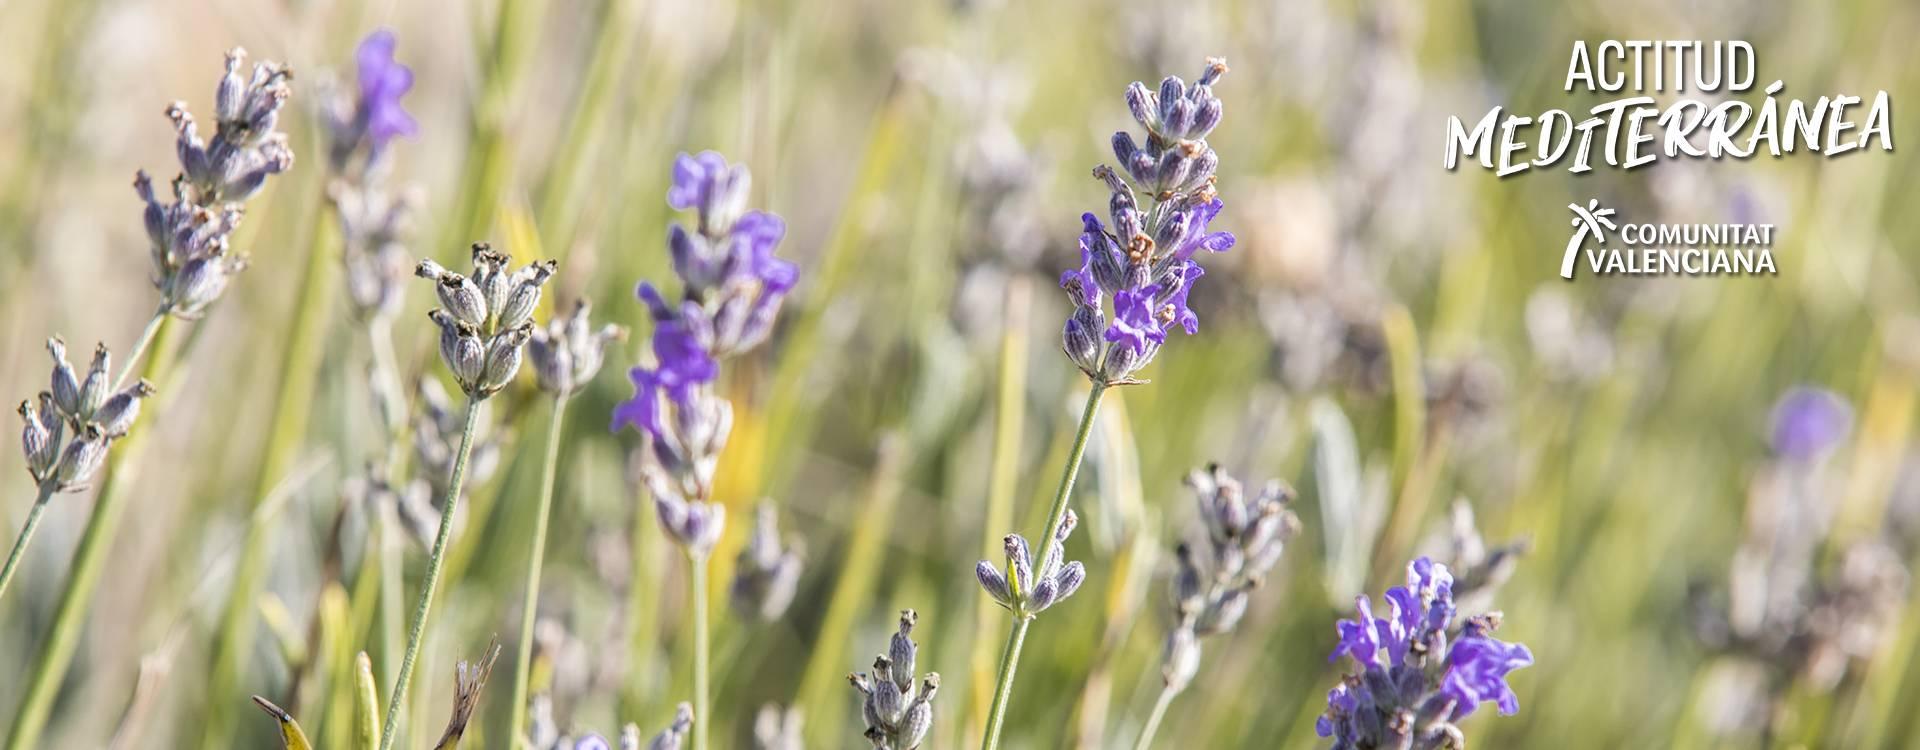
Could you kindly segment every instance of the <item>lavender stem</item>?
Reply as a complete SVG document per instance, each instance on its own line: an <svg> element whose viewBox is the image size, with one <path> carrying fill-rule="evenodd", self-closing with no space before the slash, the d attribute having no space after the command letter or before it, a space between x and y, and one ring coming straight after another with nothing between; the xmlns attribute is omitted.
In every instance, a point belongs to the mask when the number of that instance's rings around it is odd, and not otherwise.
<svg viewBox="0 0 1920 750"><path fill-rule="evenodd" d="M379 750L390 750L396 736L399 718L412 673L425 632L425 626L437 585L445 552L450 538L474 437L482 397L469 395L461 441L452 470L435 542L428 559L425 581L409 631L408 644L401 661L399 675L392 691Z"/></svg>
<svg viewBox="0 0 1920 750"><path fill-rule="evenodd" d="M1044 536L1045 541L1037 560L1049 560L1060 542L1056 534L1065 518L1079 468L1092 433L1100 402L1108 385L1096 380L1091 387L1059 487L1053 502ZM1016 619L1001 660L998 680L982 745L982 750L994 750L998 747L999 735L1003 726L1019 658L1030 619Z"/></svg>
<svg viewBox="0 0 1920 750"><path fill-rule="evenodd" d="M44 510L58 483L49 479L40 483L38 495L5 563L4 569L0 569L0 598L3 598L8 586L16 571L17 566L32 539Z"/></svg>
<svg viewBox="0 0 1920 750"><path fill-rule="evenodd" d="M527 581L522 607L522 619L515 668L514 686L509 711L510 719L509 743L519 743L524 732L534 630L536 624L541 576L556 476L557 458L564 412L568 401L568 394L562 390L553 401L543 465L541 490L527 567Z"/></svg>

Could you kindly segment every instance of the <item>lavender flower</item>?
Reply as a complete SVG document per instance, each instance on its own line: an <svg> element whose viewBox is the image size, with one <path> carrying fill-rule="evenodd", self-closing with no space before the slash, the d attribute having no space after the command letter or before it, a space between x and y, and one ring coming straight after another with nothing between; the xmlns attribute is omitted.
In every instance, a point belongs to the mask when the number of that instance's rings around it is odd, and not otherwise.
<svg viewBox="0 0 1920 750"><path fill-rule="evenodd" d="M1063 562L1065 544L1077 524L1077 513L1067 510L1057 531L1051 553L1036 570L1028 541L1019 534L1010 534L1004 539L1008 565L1005 573L988 561L979 561L976 566L976 578L986 592L1002 607L1012 612L1019 619L1030 619L1046 609L1071 597L1085 580L1086 570L1081 562Z"/></svg>
<svg viewBox="0 0 1920 750"><path fill-rule="evenodd" d="M138 417L142 402L156 391L144 378L110 395L111 356L104 344L97 346L83 379L68 362L64 342L56 336L46 342L52 362L50 390L41 392L36 400L22 400L17 410L23 420L22 449L31 478L46 489L47 493L79 491L101 466L111 442L126 435Z"/></svg>
<svg viewBox="0 0 1920 750"><path fill-rule="evenodd" d="M1453 579L1446 566L1423 556L1408 564L1407 586L1390 588L1385 596L1390 607L1387 618L1375 618L1369 597L1357 597L1358 618L1338 622L1339 641L1330 658L1350 656L1359 670L1329 692L1327 711L1315 722L1318 735L1333 738L1335 748L1420 748L1465 747L1464 733L1454 724L1474 712L1481 703L1492 702L1504 716L1518 712L1518 700L1505 679L1510 672L1534 663L1526 646L1501 642L1490 635L1502 621L1499 612L1468 618L1456 632L1449 633L1456 611L1452 596Z"/></svg>
<svg viewBox="0 0 1920 750"><path fill-rule="evenodd" d="M770 503L763 503L758 509L754 528L748 543L739 555L731 588L731 599L736 610L742 615L762 621L775 621L785 612L793 600L801 572L802 561L797 542L783 543L779 534L777 509Z"/></svg>
<svg viewBox="0 0 1920 750"><path fill-rule="evenodd" d="M677 223L670 228L668 242L675 272L683 284L683 298L677 305L671 304L650 284L642 283L636 292L658 322L677 322L687 336L713 357L722 358L742 353L765 339L784 298L798 280L797 266L772 255L785 232L785 224L777 215L745 209L751 177L743 165L728 165L722 156L708 150L695 157L682 154L675 163L668 201L673 208L696 211L697 227L690 232Z"/></svg>
<svg viewBox="0 0 1920 750"><path fill-rule="evenodd" d="M1185 688L1198 669L1199 638L1232 631L1247 610L1250 595L1278 559L1287 541L1299 532L1301 522L1289 508L1294 496L1293 490L1277 480L1269 482L1257 496L1248 497L1239 482L1215 465L1191 473L1185 482L1195 493L1204 531L1204 550L1197 553L1193 546L1184 542L1175 549L1179 565L1172 585L1175 625L1163 648L1162 672L1166 687L1175 693Z"/></svg>
<svg viewBox="0 0 1920 750"><path fill-rule="evenodd" d="M596 375L604 360L604 353L608 342L626 339L626 328L608 323L595 330L589 320L590 304L583 299L578 301L570 315L554 317L546 328L535 328L527 347L540 388L553 394L570 394L576 392Z"/></svg>
<svg viewBox="0 0 1920 750"><path fill-rule="evenodd" d="M1795 461L1809 461L1823 456L1845 438L1852 426L1852 412L1846 401L1832 391L1808 387L1797 387L1782 396L1772 411L1770 444L1774 453L1785 459Z"/></svg>
<svg viewBox="0 0 1920 750"><path fill-rule="evenodd" d="M417 135L419 125L404 108L401 99L412 89L413 75L411 69L394 59L398 41L392 30L380 29L364 38L356 50L357 82L352 88L337 86L329 98L329 105L323 114L329 142L329 153L336 173L366 172L380 165L388 144L396 137ZM353 164L357 157L362 161L357 169Z"/></svg>
<svg viewBox="0 0 1920 750"><path fill-rule="evenodd" d="M484 399L504 388L517 372L522 359L522 347L533 336L531 318L544 286L557 269L554 261L537 262L512 271L508 254L493 251L487 243L475 243L472 248L474 270L471 278L446 270L430 259L420 261L415 274L434 281L442 306L428 315L441 329L440 350L443 359L462 388L471 398Z"/></svg>
<svg viewBox="0 0 1920 750"><path fill-rule="evenodd" d="M862 710L866 726L864 736L879 750L914 750L920 746L931 729L933 718L932 702L938 690L941 679L937 673L929 673L915 690L915 661L918 647L910 637L917 620L914 610L902 610L899 629L892 637L887 651L875 657L873 671L849 675L850 682L864 697Z"/></svg>
<svg viewBox="0 0 1920 750"><path fill-rule="evenodd" d="M1187 305L1193 283L1205 272L1194 258L1198 251L1222 252L1234 245L1231 233L1209 231L1209 224L1223 208L1214 184L1219 158L1204 139L1221 121L1222 105L1211 89L1228 68L1216 57L1191 87L1177 77L1167 77L1155 93L1138 81L1129 87L1125 97L1136 120L1147 130L1144 143L1123 131L1113 135L1113 149L1122 169L1100 166L1093 171L1110 189L1111 232L1092 212L1082 215L1081 267L1063 273L1060 282L1075 306L1063 333L1064 349L1072 361L1091 378L1106 385L1130 382L1132 374L1151 361L1174 324L1190 335L1198 331L1198 317ZM1102 308L1106 296L1112 296L1112 318ZM1135 192L1143 192L1152 205L1143 207Z"/></svg>
<svg viewBox="0 0 1920 750"><path fill-rule="evenodd" d="M772 255L784 232L784 222L775 215L745 208L752 178L744 165L730 165L716 152L704 152L696 157L682 154L676 162L667 202L676 209L696 211L697 223L692 232L675 223L667 241L682 288L681 299L673 304L651 283L639 283L635 294L648 306L655 325L651 341L656 366L629 371L636 393L613 412L613 429L633 426L647 436L639 472L655 499L657 513L671 538L704 558L724 526L724 507L711 502L713 472L731 429L732 407L712 390L721 359L740 354L765 339L784 296L797 281L797 267Z"/></svg>
<svg viewBox="0 0 1920 750"><path fill-rule="evenodd" d="M155 283L162 296L162 310L184 319L195 319L222 294L231 277L246 268L245 258L230 251L229 238L243 215L241 204L259 192L269 177L290 170L294 160L283 133L275 131L278 113L291 93L289 71L278 63L262 62L253 66L250 76L241 76L246 52L237 48L227 54L226 70L216 90L216 131L211 140L202 140L195 120L182 102L171 103L165 112L174 125L181 172L172 182L171 200L163 202L155 193L151 178L143 171L137 173L134 186L145 205L144 222L150 241Z"/></svg>

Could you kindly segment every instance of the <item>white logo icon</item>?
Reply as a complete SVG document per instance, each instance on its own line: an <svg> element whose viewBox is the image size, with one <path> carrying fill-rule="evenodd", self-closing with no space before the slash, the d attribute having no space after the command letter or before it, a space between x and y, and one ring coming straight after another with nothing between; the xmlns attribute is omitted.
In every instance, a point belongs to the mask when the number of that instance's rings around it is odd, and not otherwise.
<svg viewBox="0 0 1920 750"><path fill-rule="evenodd" d="M1560 271L1561 278L1572 279L1576 260L1587 237L1592 236L1596 243L1603 244L1607 241L1605 231L1613 230L1617 228L1611 217L1615 214L1615 210L1610 208L1602 208L1596 199L1591 199L1585 208L1576 203L1571 203L1567 206L1575 215L1569 224L1576 229L1566 247Z"/></svg>

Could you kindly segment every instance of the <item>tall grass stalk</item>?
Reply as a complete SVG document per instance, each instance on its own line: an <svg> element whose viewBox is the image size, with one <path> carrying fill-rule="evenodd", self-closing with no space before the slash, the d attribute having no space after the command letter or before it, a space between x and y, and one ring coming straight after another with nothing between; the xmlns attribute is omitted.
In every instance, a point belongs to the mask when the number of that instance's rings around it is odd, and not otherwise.
<svg viewBox="0 0 1920 750"><path fill-rule="evenodd" d="M435 543L429 555L422 589L408 633L408 642L402 658L386 715L379 750L390 750L394 742L402 708L413 669L419 653L448 542L450 538L471 450L481 399L469 395L460 445L448 484L447 495L443 504Z"/></svg>
<svg viewBox="0 0 1920 750"><path fill-rule="evenodd" d="M517 746L524 734L534 629L536 625L540 583L556 476L558 449L568 395L563 392L556 395L552 403L532 545L527 565L526 586L522 604L522 616L515 665L514 685L508 710L510 718L508 742Z"/></svg>
<svg viewBox="0 0 1920 750"><path fill-rule="evenodd" d="M114 541L129 494L126 483L147 435L151 433L160 410L156 404L145 429L130 434L107 459L99 494L69 569L69 576L50 629L27 676L27 688L7 739L6 750L27 750L40 747L40 738L85 626L86 615ZM165 355L165 345L174 327L169 324L170 319L162 315L149 347L154 353L146 359L141 375L153 382L164 382L164 374L171 369L173 358Z"/></svg>
<svg viewBox="0 0 1920 750"><path fill-rule="evenodd" d="M16 571L17 567L33 537L45 509L58 483L50 478L40 483L37 496L9 554L4 569L0 569L0 601L4 601L4 594Z"/></svg>
<svg viewBox="0 0 1920 750"><path fill-rule="evenodd" d="M1060 542L1055 536L1064 519L1078 472L1095 425L1095 419L1105 391L1109 386L1096 381L1090 389L1059 488L1054 498L1042 540L1046 540L1036 560L1050 560ZM1031 619L1016 619L1009 634L999 667L996 687L982 743L983 750L994 750L998 745L1011 695L1019 658Z"/></svg>
<svg viewBox="0 0 1920 750"><path fill-rule="evenodd" d="M327 351L321 339L336 295L335 223L315 218L308 247L304 274L287 327L278 388L266 443L250 501L256 505L264 500L290 469L306 437L322 355ZM269 564L268 555L276 525L250 524L220 621L219 638L215 646L207 700L216 702L237 693L243 669L252 654L255 634L256 595ZM214 711L206 726L204 747L231 747L236 712Z"/></svg>

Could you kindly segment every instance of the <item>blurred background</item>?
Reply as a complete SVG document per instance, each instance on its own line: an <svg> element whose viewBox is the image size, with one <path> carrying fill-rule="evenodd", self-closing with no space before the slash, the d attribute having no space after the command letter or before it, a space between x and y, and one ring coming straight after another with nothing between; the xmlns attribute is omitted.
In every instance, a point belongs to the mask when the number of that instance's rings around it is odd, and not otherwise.
<svg viewBox="0 0 1920 750"><path fill-rule="evenodd" d="M0 390L22 399L45 387L44 338L128 347L155 303L132 172L175 172L169 101L209 111L223 51L238 44L297 73L284 122L299 162L252 203L235 245L253 265L176 347L183 356L142 421L136 480L43 747L274 747L273 724L246 700L257 693L288 707L323 747L347 747L352 654L370 651L384 695L425 546L383 528L360 477L392 447L371 398L369 332L347 314L320 117L331 80L353 81L355 45L374 28L395 30L420 133L393 143L386 181L415 197L408 251L459 267L471 240L561 261L540 317L582 295L635 331L569 413L538 628L535 683L565 730L659 729L690 690L685 572L627 469L639 436L604 428L647 344L635 282L667 279L665 192L674 155L714 148L754 170L754 204L783 215L802 278L769 345L730 366L736 423L717 492L732 520L716 555L716 743L749 748L762 705L799 705L808 748L861 746L858 696L843 680L883 648L902 607L919 610L920 666L944 675L930 748L973 746L1008 622L969 575L1008 529L1038 530L1070 442L1086 381L1058 351L1080 211L1104 212L1106 189L1089 175L1115 129L1134 129L1120 93L1130 81L1199 75L1205 56L1227 57L1217 226L1239 235L1191 296L1204 328L1172 340L1136 386L1109 394L1075 501L1085 529L1068 548L1091 571L1086 589L1033 628L1010 715L1007 748L1130 747L1158 693L1173 545L1197 523L1185 473L1214 461L1247 483L1287 480L1303 526L1236 631L1206 639L1200 677L1169 708L1161 745L1317 748L1312 724L1343 669L1325 658L1355 595L1395 584L1420 552L1492 580L1470 611L1504 610L1503 638L1531 646L1537 664L1512 675L1521 713L1468 719L1467 734L1483 747L1920 747L1920 612L1907 581L1920 555L1920 457L1913 436L1920 356L1914 162L1900 153L1667 162L1629 172L1534 170L1514 179L1440 168L1446 116L1593 106L1561 89L1574 39L1747 39L1787 97L1891 92L1896 145L1920 136L1902 109L1920 90L1909 54L1920 6L1899 2L1299 0L1199 3L577 0L468 3L0 0ZM453 663L516 633L547 407L527 378L489 404L495 457L470 491L415 684L403 747L430 747L453 699ZM1753 221L1777 224L1776 277L1559 280L1570 202L1595 197L1631 221ZM0 675L26 674L47 637L94 496L57 497L0 614ZM769 500L807 561L793 607L769 623L734 616L724 588L760 500ZM442 377L421 281L392 329L404 378ZM32 503L33 487L12 450L0 459L0 518L11 536ZM510 675L488 691L470 743L504 748ZM26 681L0 678L0 726L14 721ZM1840 414L1810 438L1797 432L1804 407ZM237 569L257 577L247 599L229 607Z"/></svg>

